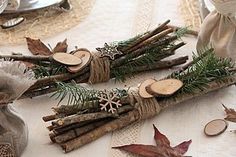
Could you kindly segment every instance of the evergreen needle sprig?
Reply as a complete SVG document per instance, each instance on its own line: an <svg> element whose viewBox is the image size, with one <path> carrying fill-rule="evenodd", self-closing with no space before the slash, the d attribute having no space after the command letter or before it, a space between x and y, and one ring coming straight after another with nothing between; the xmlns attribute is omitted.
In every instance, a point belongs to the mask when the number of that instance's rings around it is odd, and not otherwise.
<svg viewBox="0 0 236 157"><path fill-rule="evenodd" d="M141 55L135 58L133 58L132 54L127 54L125 60L123 60L123 65L112 69L111 70L112 75L114 76L117 81L125 81L126 78L130 78L133 77L138 66L145 66L143 65L149 66L155 63L156 62L175 54L174 52L175 48L178 44L176 46L175 42L183 36L185 35L188 30L187 26L186 28L181 28L174 32L174 36L170 37L166 37L153 43L152 44L145 47L142 52L139 52L144 55ZM135 37L126 41L127 42L123 41L121 42L124 43L137 39L140 36ZM173 37L177 37L172 39L174 39L175 40L170 40L168 39Z"/></svg>
<svg viewBox="0 0 236 157"><path fill-rule="evenodd" d="M81 105L85 104L85 102L93 100L97 101L97 97L99 93L99 91L95 90L90 90L79 85L74 82L68 83L61 82L57 82L56 85L58 90L50 97L55 97L57 101L58 100L59 100L58 105L66 98L68 98L67 103L67 105Z"/></svg>
<svg viewBox="0 0 236 157"><path fill-rule="evenodd" d="M46 63L42 63L38 65L36 65L31 69L33 70L35 74L35 78L42 78L55 75L60 74L68 72L67 71L66 67L63 65L56 64L54 63L55 64Z"/></svg>
<svg viewBox="0 0 236 157"><path fill-rule="evenodd" d="M176 94L183 93L193 93L200 90L203 90L208 87L208 83L212 82L213 81L220 81L227 77L234 75L235 73L234 71L230 71L234 66L234 62L230 59L217 57L214 52L214 49L211 48L198 52L199 55L193 54L193 60L192 65L187 68L186 70L178 72L175 72L169 77L181 80L184 84L183 88Z"/></svg>
<svg viewBox="0 0 236 157"><path fill-rule="evenodd" d="M82 110L85 110L91 108L98 108L98 106L97 106L99 98L97 97L104 93L104 92L105 91L101 90L88 89L75 83L76 82L67 83L61 82L57 82L57 91L50 97L55 97L56 100L59 100L58 105L60 105L61 104L63 100L67 99L67 103L65 104L72 106L74 110L77 110L78 112ZM111 92L116 93L117 93L118 98L121 98L128 95L126 90L122 89L122 90L117 88L116 89L112 89ZM92 106L94 107L91 107L91 102L93 102ZM88 105L90 106L85 106Z"/></svg>
<svg viewBox="0 0 236 157"><path fill-rule="evenodd" d="M142 36L148 33L149 32L146 32L142 34L139 34L133 37L126 40L115 42L111 43L117 45L119 50L123 48L126 48L127 47L132 43Z"/></svg>

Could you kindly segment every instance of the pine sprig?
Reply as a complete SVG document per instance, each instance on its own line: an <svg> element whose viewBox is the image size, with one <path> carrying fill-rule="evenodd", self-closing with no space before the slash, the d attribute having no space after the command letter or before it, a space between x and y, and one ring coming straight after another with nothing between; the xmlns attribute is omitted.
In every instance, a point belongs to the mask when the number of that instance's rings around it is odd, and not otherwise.
<svg viewBox="0 0 236 157"><path fill-rule="evenodd" d="M67 99L67 103L66 104L71 106L78 111L85 110L91 108L98 108L97 103L98 105L98 96L99 96L104 93L104 91L88 89L79 85L74 82L68 83L61 82L57 82L57 86L58 90L50 97L55 97L56 100L59 100L58 105L60 105L61 104L63 100ZM117 89L114 89L110 91L118 94L116 95L120 98L128 95L126 90ZM92 106L94 107L91 107L91 103L92 101Z"/></svg>
<svg viewBox="0 0 236 157"><path fill-rule="evenodd" d="M112 44L116 44L118 47L118 49L122 49L127 47L132 43L144 35L150 32L146 32L142 34L139 34L133 37L126 40L115 42Z"/></svg>
<svg viewBox="0 0 236 157"><path fill-rule="evenodd" d="M37 78L41 78L50 76L60 74L67 72L67 70L65 66L64 65L52 64L45 64L41 63L41 64L35 66L32 70L34 71L36 79Z"/></svg>
<svg viewBox="0 0 236 157"><path fill-rule="evenodd" d="M181 80L184 84L183 88L176 94L183 93L193 93L200 90L200 91L203 90L208 87L208 83L212 82L213 81L220 81L227 77L231 76L235 73L229 70L234 67L234 62L230 59L217 57L214 53L214 49L210 48L212 49L208 49L203 52L200 51L198 56L194 54L193 57L193 64L184 71L174 73L169 77Z"/></svg>
<svg viewBox="0 0 236 157"><path fill-rule="evenodd" d="M57 82L57 86L58 90L51 96L54 97L58 100L59 100L58 104L60 104L64 99L68 97L67 104L68 105L81 105L85 104L85 102L93 100L97 101L97 98L99 91L95 90L90 90L79 85L73 82L69 83L59 82Z"/></svg>
<svg viewBox="0 0 236 157"><path fill-rule="evenodd" d="M146 49L144 53L140 56L136 58L129 57L129 53L127 56L126 61L124 61L124 65L113 69L111 70L111 74L114 76L117 81L122 81L122 82L126 80L126 78L130 78L134 76L136 71L138 67L143 66L150 66L166 57L170 56L174 54L173 52L167 52L167 50L173 46L169 44L170 45L158 46L160 47L155 47L148 49Z"/></svg>
<svg viewBox="0 0 236 157"><path fill-rule="evenodd" d="M179 28L176 32L175 30L175 34L178 38L179 39L180 39L188 33L189 29L189 27L183 27Z"/></svg>
<svg viewBox="0 0 236 157"><path fill-rule="evenodd" d="M123 62L123 66L118 67L113 69L111 69L111 73L115 78L118 81L122 81L122 82L126 80L126 78L130 78L133 77L138 66L149 66L155 63L156 62L168 57L175 54L173 53L175 52L168 52L167 50L172 48L176 45L174 43L188 32L188 27L183 27L174 32L172 37L166 37L147 46L148 47L143 48L142 55L136 58L132 58L132 54L128 54L127 53L126 58ZM139 35L135 37L125 41L118 42L118 46L119 44L121 46L119 47L126 46L141 37L143 35ZM170 39L173 37L176 36L175 40Z"/></svg>

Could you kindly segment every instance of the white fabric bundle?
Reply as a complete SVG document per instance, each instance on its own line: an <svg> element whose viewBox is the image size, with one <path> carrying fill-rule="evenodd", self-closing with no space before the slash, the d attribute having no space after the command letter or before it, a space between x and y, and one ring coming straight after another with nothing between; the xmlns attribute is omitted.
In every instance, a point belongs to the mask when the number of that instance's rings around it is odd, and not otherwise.
<svg viewBox="0 0 236 157"><path fill-rule="evenodd" d="M36 82L36 79L34 79L34 74L31 70L27 70L27 68L24 64L17 61L6 61L0 60L0 92L5 92L10 94L10 98L9 96L8 100L4 100L5 102L13 101L14 100L21 96L26 90ZM0 101L1 104L3 100L1 100Z"/></svg>
<svg viewBox="0 0 236 157"><path fill-rule="evenodd" d="M217 55L223 57L229 57L235 60L236 60L236 0L211 0L216 9L216 10L210 13L205 19L201 27L201 30L199 34L197 45L197 49L200 50L207 47L207 46L211 46L214 48Z"/></svg>
<svg viewBox="0 0 236 157"><path fill-rule="evenodd" d="M20 1L22 0L8 0L8 5L6 9L7 10L17 10L19 8L20 4Z"/></svg>

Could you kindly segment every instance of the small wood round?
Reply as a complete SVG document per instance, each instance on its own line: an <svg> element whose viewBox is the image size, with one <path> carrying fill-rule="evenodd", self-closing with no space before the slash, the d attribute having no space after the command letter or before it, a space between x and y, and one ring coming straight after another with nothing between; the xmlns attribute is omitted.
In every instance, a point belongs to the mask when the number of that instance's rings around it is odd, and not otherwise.
<svg viewBox="0 0 236 157"><path fill-rule="evenodd" d="M70 66L67 68L69 72L74 73L76 73L83 69L85 67L91 62L92 56L90 52L86 50L87 51L83 50L83 51L81 50L76 52L75 51L74 55L82 60L82 63L80 65L74 66Z"/></svg>
<svg viewBox="0 0 236 157"><path fill-rule="evenodd" d="M166 79L158 81L157 81L146 87L146 89L148 93L157 97L162 97L169 96L173 94L177 91L183 86L183 82L179 80L175 79Z"/></svg>
<svg viewBox="0 0 236 157"><path fill-rule="evenodd" d="M52 57L55 61L65 65L72 66L78 65L82 63L82 60L78 57L77 57L74 55L66 53L55 53Z"/></svg>
<svg viewBox="0 0 236 157"><path fill-rule="evenodd" d="M144 83L143 81L139 87L139 95L143 98L150 98L154 97L154 96L148 93L146 89L146 87L156 82L156 80L152 79L147 79L149 80L145 80Z"/></svg>
<svg viewBox="0 0 236 157"><path fill-rule="evenodd" d="M228 124L225 120L219 119L215 119L217 120L214 120L210 122L206 125L204 129L204 133L208 136L216 136L222 134L227 129L228 125Z"/></svg>

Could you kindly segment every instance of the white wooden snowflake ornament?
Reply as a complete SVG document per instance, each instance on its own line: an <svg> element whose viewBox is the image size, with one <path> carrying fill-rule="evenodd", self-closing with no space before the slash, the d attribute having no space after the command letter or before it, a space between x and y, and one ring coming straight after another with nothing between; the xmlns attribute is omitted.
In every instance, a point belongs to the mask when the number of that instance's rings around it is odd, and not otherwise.
<svg viewBox="0 0 236 157"><path fill-rule="evenodd" d="M99 109L110 112L114 114L117 109L123 105L120 102L118 95L118 93L116 93L108 91L105 91L103 92L98 96L101 108Z"/></svg>
<svg viewBox="0 0 236 157"><path fill-rule="evenodd" d="M100 56L103 57L108 57L112 60L116 59L115 58L115 55L120 55L124 54L122 52L118 50L118 46L116 45L110 45L106 43L105 43L103 48L97 48L95 49L101 53Z"/></svg>

